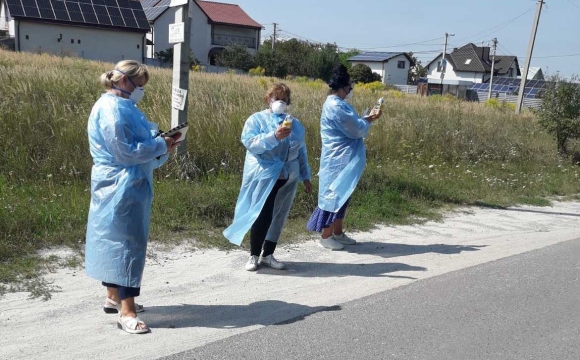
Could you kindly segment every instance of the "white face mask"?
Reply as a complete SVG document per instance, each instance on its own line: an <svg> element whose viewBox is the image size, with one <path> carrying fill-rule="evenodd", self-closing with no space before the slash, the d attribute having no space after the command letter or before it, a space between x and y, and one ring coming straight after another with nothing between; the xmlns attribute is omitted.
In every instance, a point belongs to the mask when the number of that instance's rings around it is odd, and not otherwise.
<svg viewBox="0 0 580 360"><path fill-rule="evenodd" d="M277 101L273 101L271 104L271 109L274 114L285 114L288 106L287 105L284 101L278 100Z"/></svg>
<svg viewBox="0 0 580 360"><path fill-rule="evenodd" d="M134 104L136 104L140 102L144 96L144 88L142 87L136 87L134 91L132 92L130 96L130 100L133 101Z"/></svg>
<svg viewBox="0 0 580 360"><path fill-rule="evenodd" d="M346 95L345 100L350 100L352 99L354 94L354 90L352 90Z"/></svg>

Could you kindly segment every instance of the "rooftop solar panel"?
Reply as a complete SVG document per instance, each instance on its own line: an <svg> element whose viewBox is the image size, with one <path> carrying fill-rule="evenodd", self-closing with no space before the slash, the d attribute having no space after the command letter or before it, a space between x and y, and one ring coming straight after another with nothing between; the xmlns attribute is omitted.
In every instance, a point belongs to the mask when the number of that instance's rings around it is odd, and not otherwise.
<svg viewBox="0 0 580 360"><path fill-rule="evenodd" d="M64 1L60 0L6 0L11 17L50 20L67 23L79 23L119 28L126 28L146 30L150 30L150 26L140 1L130 0L68 0Z"/></svg>

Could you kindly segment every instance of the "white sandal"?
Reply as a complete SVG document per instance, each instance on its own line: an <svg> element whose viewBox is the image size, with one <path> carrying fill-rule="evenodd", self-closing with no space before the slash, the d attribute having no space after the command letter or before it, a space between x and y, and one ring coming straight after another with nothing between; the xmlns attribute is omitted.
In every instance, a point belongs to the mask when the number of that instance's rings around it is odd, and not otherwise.
<svg viewBox="0 0 580 360"><path fill-rule="evenodd" d="M150 330L144 322L138 317L125 317L119 316L117 323L118 328L128 333L133 334L141 334L148 333ZM144 329L138 326L145 327Z"/></svg>
<svg viewBox="0 0 580 360"><path fill-rule="evenodd" d="M116 314L120 312L121 310L121 303L118 303L113 300L109 298L107 298L105 302L105 304L103 308L104 312L108 314ZM137 304L135 304L136 313L141 313L145 311L143 305Z"/></svg>

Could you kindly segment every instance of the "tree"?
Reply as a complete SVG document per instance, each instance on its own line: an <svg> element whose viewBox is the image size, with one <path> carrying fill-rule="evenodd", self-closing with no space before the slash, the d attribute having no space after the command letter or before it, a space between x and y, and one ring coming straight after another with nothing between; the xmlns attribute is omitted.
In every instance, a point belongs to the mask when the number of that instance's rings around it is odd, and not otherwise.
<svg viewBox="0 0 580 360"><path fill-rule="evenodd" d="M412 63L408 74L408 82L410 85L414 85L418 83L419 79L427 76L427 68L423 67L420 60L417 59L411 51L410 53L408 53L409 57L412 59Z"/></svg>
<svg viewBox="0 0 580 360"><path fill-rule="evenodd" d="M349 69L349 71L352 66L352 63L351 63L346 60L361 53L361 51L356 49L352 49L347 52L341 52L339 55L340 63Z"/></svg>
<svg viewBox="0 0 580 360"><path fill-rule="evenodd" d="M242 44L233 44L228 46L218 55L217 60L217 65L224 66L229 68L240 69L246 71L254 67L254 59L252 55L247 51L247 46Z"/></svg>
<svg viewBox="0 0 580 360"><path fill-rule="evenodd" d="M356 64L350 69L349 73L351 77L351 81L354 83L369 83L382 80L380 75L373 73L370 67L366 65L362 64Z"/></svg>
<svg viewBox="0 0 580 360"><path fill-rule="evenodd" d="M266 76L272 76L280 78L285 78L288 74L288 72L286 64L286 60L282 54L279 54L272 51L271 40L266 40L262 45L259 50L255 56L255 64L267 70L265 72Z"/></svg>
<svg viewBox="0 0 580 360"><path fill-rule="evenodd" d="M315 79L321 79L325 81L329 81L333 73L334 68L340 65L339 53L336 44L329 44L321 45L312 45L312 50L307 60L307 67L309 70L306 75Z"/></svg>
<svg viewBox="0 0 580 360"><path fill-rule="evenodd" d="M542 105L539 111L540 123L549 133L555 136L557 143L559 153L563 155L568 153L567 145L569 140L580 138L580 85L576 82L580 79L574 75L569 82L557 75L549 79L542 94Z"/></svg>
<svg viewBox="0 0 580 360"><path fill-rule="evenodd" d="M160 60L165 64L173 64L174 52L174 48L169 48L164 51L155 52L155 57ZM194 55L193 51L190 51L190 56L189 54L190 62L190 67L192 67L199 64L200 63L198 59Z"/></svg>

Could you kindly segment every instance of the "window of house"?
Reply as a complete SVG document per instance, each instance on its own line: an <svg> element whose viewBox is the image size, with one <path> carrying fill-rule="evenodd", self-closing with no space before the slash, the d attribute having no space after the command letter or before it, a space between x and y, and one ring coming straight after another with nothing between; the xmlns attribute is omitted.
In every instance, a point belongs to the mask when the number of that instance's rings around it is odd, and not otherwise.
<svg viewBox="0 0 580 360"><path fill-rule="evenodd" d="M513 70L515 69L511 68L508 70L508 77L513 77Z"/></svg>
<svg viewBox="0 0 580 360"><path fill-rule="evenodd" d="M29 35L26 35L26 40L29 40Z"/></svg>
<svg viewBox="0 0 580 360"><path fill-rule="evenodd" d="M468 59L465 61L465 65L469 65L472 61L472 59Z"/></svg>
<svg viewBox="0 0 580 360"><path fill-rule="evenodd" d="M74 39L71 39L71 44L74 44Z"/></svg>
<svg viewBox="0 0 580 360"><path fill-rule="evenodd" d="M405 69L405 61L398 61L398 63L397 67L400 69Z"/></svg>
<svg viewBox="0 0 580 360"><path fill-rule="evenodd" d="M81 44L81 40L79 38L78 43L79 44Z"/></svg>
<svg viewBox="0 0 580 360"><path fill-rule="evenodd" d="M140 45L138 43L137 45L137 49L140 49Z"/></svg>
<svg viewBox="0 0 580 360"><path fill-rule="evenodd" d="M439 62L437 64L437 72L441 72L442 68L442 64L443 63Z"/></svg>

